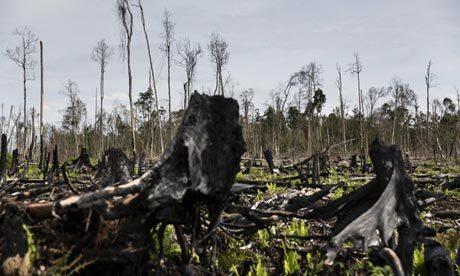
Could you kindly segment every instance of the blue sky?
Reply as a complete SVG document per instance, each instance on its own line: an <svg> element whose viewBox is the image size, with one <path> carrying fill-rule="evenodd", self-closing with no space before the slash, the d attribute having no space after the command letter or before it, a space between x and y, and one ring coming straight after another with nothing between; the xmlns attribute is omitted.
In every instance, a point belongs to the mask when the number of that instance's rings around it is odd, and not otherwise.
<svg viewBox="0 0 460 276"><path fill-rule="evenodd" d="M229 1L201 0L189 1L167 0L144 1L148 32L153 43L155 71L159 75L160 101L165 107L167 97L165 59L159 49L162 16L165 8L171 12L175 27L175 38L188 37L194 43L200 43L205 51L199 62L195 89L202 90L213 87L213 70L207 54L206 46L211 32L218 31L229 43L230 57L228 71L237 85L235 89L236 96L245 89L254 88L256 106L263 109L270 100L270 91L286 81L291 74L310 62L315 61L323 66L323 88L327 98L325 112L331 111L338 103L338 93L335 84L336 75L335 66L338 61L344 69L352 61L354 52L359 53L363 65L362 86L364 91L373 86L388 86L395 76L411 84L423 103L425 92L424 76L428 60L433 59L433 72L437 75L436 86L432 91L433 98L455 97L454 85L460 86L460 1L454 0L371 1L367 0L352 1L334 0L313 1L287 0L235 0ZM46 121L56 123L60 121L60 112L67 103L59 92L67 79L75 80L80 87L81 97L88 105L90 121L94 116L94 96L99 78L99 68L90 58L90 52L99 39L105 38L117 51L107 69L105 109L109 109L115 103L127 104L128 100L127 91L126 66L118 56L120 33L113 0L0 0L0 52L16 45L16 39L11 33L15 28L27 25L43 40L45 47L45 61ZM0 58L0 103L5 103L5 110L9 110L10 105L22 104L22 86L20 69L2 54ZM148 64L141 26L135 9L136 15L133 54L134 94L144 91L148 84ZM181 102L182 84L185 78L182 68L174 65L172 74L173 82L173 106L178 108ZM352 108L357 101L355 79L348 74L344 74L344 95ZM30 104L39 107L39 80L29 83ZM35 71L38 80L38 66Z"/></svg>

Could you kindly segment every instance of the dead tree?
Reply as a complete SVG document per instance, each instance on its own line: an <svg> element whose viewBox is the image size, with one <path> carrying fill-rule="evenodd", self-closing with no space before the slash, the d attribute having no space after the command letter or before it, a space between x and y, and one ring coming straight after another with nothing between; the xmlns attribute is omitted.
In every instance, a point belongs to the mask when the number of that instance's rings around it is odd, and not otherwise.
<svg viewBox="0 0 460 276"><path fill-rule="evenodd" d="M43 51L43 43L44 42L40 41L40 120L39 124L40 142L40 159L39 164L40 168L43 168L43 160L45 152L44 147L44 94L44 72Z"/></svg>
<svg viewBox="0 0 460 276"><path fill-rule="evenodd" d="M130 4L128 0L117 0L118 17L121 22L123 34L121 40L122 40L122 44L126 51L125 55L127 59L128 81L128 90L130 110L131 128L131 145L132 153L135 160L136 158L136 121L134 108L132 94L132 81L131 58L131 44L133 32L133 15L130 8Z"/></svg>
<svg viewBox="0 0 460 276"><path fill-rule="evenodd" d="M345 142L346 140L345 116L345 109L344 100L342 92L342 86L343 88L342 81L342 72L341 68L337 62L336 70L338 75L337 78L336 85L339 91L340 108L341 120L342 141L343 143L343 154L345 155L347 151L347 146Z"/></svg>
<svg viewBox="0 0 460 276"><path fill-rule="evenodd" d="M216 81L215 85L214 94L220 95L224 96L224 85L222 75L222 73L228 63L229 59L228 44L216 31L211 34L211 39L208 45L208 48L211 62L215 65L215 77Z"/></svg>
<svg viewBox="0 0 460 276"><path fill-rule="evenodd" d="M91 59L95 62L99 64L100 68L100 87L99 91L100 95L100 103L99 126L99 145L100 149L104 149L103 119L104 115L103 107L104 93L104 77L106 68L110 59L113 54L113 49L106 43L105 39L101 39L98 43L93 49L91 55Z"/></svg>
<svg viewBox="0 0 460 276"><path fill-rule="evenodd" d="M433 147L433 151L436 149L431 141L430 131L430 118L431 120L430 113L430 90L433 86L434 88L434 83L433 83L436 77L431 71L432 62L433 61L429 60L427 67L425 78L426 90L427 109L426 118L426 132L427 148Z"/></svg>
<svg viewBox="0 0 460 276"><path fill-rule="evenodd" d="M186 81L183 86L184 86L184 110L187 106L187 103L189 100L191 94L193 81L196 73L196 68L198 61L199 56L203 53L200 45L198 44L194 47L192 47L189 38L184 38L177 46L177 51L180 58L178 62L180 66L184 67L186 75Z"/></svg>
<svg viewBox="0 0 460 276"><path fill-rule="evenodd" d="M354 55L354 62L350 64L348 71L357 77L358 102L360 121L360 156L364 158L362 162L363 167L365 163L365 140L364 117L364 109L363 98L362 94L360 78L360 74L362 70L362 66L360 61L359 56L356 52Z"/></svg>
<svg viewBox="0 0 460 276"><path fill-rule="evenodd" d="M162 22L163 30L162 34L163 42L161 49L165 53L167 60L167 75L168 97L168 111L169 129L170 139L172 139L172 121L171 98L171 61L172 55L171 48L173 40L174 28L175 24L171 21L170 16L171 18L171 13L167 10L165 10L163 20Z"/></svg>
<svg viewBox="0 0 460 276"><path fill-rule="evenodd" d="M146 28L144 12L141 0L137 0L139 1L134 5L139 8L141 17L141 21L143 28L144 35L146 42L147 50L149 59L150 73L151 78L155 97L155 111L157 112L158 120L158 125L160 142L161 152L162 154L164 151L164 145L162 129L162 124L161 117L159 113L159 102L155 75L153 65L153 63L148 35Z"/></svg>
<svg viewBox="0 0 460 276"><path fill-rule="evenodd" d="M31 31L26 25L23 29L16 29L12 34L19 36L19 46L13 49L7 49L5 55L14 62L18 66L22 69L23 77L23 91L24 95L23 106L23 121L24 127L23 140L23 151L25 154L27 147L27 80L34 80L33 71L36 63L33 57L37 50L36 44L38 40L36 34Z"/></svg>

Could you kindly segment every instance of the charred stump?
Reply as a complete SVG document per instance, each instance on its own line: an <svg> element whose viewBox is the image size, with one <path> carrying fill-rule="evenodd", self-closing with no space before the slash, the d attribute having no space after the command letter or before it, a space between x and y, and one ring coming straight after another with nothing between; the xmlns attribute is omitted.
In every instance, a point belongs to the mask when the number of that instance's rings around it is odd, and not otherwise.
<svg viewBox="0 0 460 276"><path fill-rule="evenodd" d="M91 163L90 159L90 155L87 149L88 148L82 148L79 155L77 159L74 160L73 164L76 169L86 171L95 169L94 168L94 167Z"/></svg>
<svg viewBox="0 0 460 276"><path fill-rule="evenodd" d="M387 147L377 139L370 145L370 155L377 177L368 184L345 196L313 211L304 216L310 218L325 218L338 217L333 230L333 237L328 244L325 264L332 264L343 243L351 240L357 248L364 250L371 246L393 247L400 260L406 274L411 274L413 265L413 251L423 226L418 214L418 204L414 195L414 184L405 171L401 151L395 146ZM396 246L391 240L396 230L398 234Z"/></svg>
<svg viewBox="0 0 460 276"><path fill-rule="evenodd" d="M10 175L15 175L19 170L19 151L18 149L14 149L12 153L12 160L10 169L9 174Z"/></svg>
<svg viewBox="0 0 460 276"><path fill-rule="evenodd" d="M126 154L120 149L110 148L104 154L98 165L98 169L96 174L96 178L103 187L119 183L125 183L132 180L131 170L132 172L132 162L128 158Z"/></svg>
<svg viewBox="0 0 460 276"><path fill-rule="evenodd" d="M2 134L1 137L0 157L0 184L2 184L4 180L6 175L7 163L7 136L4 134Z"/></svg>
<svg viewBox="0 0 460 276"><path fill-rule="evenodd" d="M264 157L268 165L270 173L274 174L275 166L273 160L273 155L272 151L268 148L263 151Z"/></svg>

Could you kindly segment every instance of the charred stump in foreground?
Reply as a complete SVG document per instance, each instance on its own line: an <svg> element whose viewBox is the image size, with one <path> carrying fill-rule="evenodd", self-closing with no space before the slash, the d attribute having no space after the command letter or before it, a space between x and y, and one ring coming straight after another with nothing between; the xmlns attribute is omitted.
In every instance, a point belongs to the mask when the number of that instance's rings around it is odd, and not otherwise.
<svg viewBox="0 0 460 276"><path fill-rule="evenodd" d="M86 272L92 274L96 273L104 275L138 275L147 273L152 230L159 224L174 224L182 250L183 262L188 265L188 256L198 248L204 254L208 253L209 244L208 240L219 221L220 215L230 197L230 191L239 168L240 159L244 149L244 145L241 128L238 120L239 114L237 101L219 96L207 96L196 93L192 95L181 125L171 145L165 152L158 163L138 179L119 186L109 186L101 190L81 195L76 195L54 202L37 203L26 206L29 213L36 219L44 219L59 216L68 219L62 227L66 229L73 225L81 225L81 219L89 212L94 212L108 223L113 220L117 220L112 226L112 230L104 241L95 242L95 236L100 235L98 228L89 222L89 229L93 228L72 252L74 256L83 255L82 261L92 261ZM123 155L120 151L111 149L106 152L99 168L98 174L104 176L105 172L120 169L111 167L110 161ZM201 214L206 209L208 223L204 223ZM161 225L159 237L160 241L165 228ZM183 237L184 233L191 236L190 242ZM122 163L127 165L127 159L125 155ZM160 247L159 259L163 255ZM194 269L189 266L183 270Z"/></svg>

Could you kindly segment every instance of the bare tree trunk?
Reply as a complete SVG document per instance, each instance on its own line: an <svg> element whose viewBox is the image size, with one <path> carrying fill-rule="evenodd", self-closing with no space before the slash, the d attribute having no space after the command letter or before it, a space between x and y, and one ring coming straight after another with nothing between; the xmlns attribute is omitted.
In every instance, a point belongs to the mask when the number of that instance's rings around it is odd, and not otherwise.
<svg viewBox="0 0 460 276"><path fill-rule="evenodd" d="M100 101L99 120L99 130L100 146L101 152L104 152L105 148L104 137L103 127L104 129L103 122L104 113L103 109L104 91L104 77L105 71L104 66L101 66L100 85Z"/></svg>
<svg viewBox="0 0 460 276"><path fill-rule="evenodd" d="M136 159L136 137L135 130L136 126L135 119L135 115L132 96L132 81L131 60L131 49L130 45L131 41L131 38L128 38L127 47L127 61L128 71L129 97L130 110L131 120L131 146L134 159L135 161Z"/></svg>
<svg viewBox="0 0 460 276"><path fill-rule="evenodd" d="M25 154L27 147L27 86L26 88L27 78L26 68L24 65L23 70L23 87L24 93L23 98L24 96L23 103L24 103L23 110L24 114L23 115L23 125L24 129L23 138L23 151Z"/></svg>
<svg viewBox="0 0 460 276"><path fill-rule="evenodd" d="M172 120L171 101L171 81L170 77L171 61L171 57L170 46L168 46L167 49L167 75L168 95L168 113L169 117L168 119L170 140L172 141L173 136L172 131L173 126L172 125Z"/></svg>
<svg viewBox="0 0 460 276"><path fill-rule="evenodd" d="M154 71L152 58L149 39L148 38L148 34L146 30L145 20L143 8L141 1L142 0L139 0L137 6L140 10L141 16L141 21L143 28L144 35L146 42L147 50L149 59L150 73L152 81L154 94L155 96L155 106L158 119L159 136L160 140L161 153L165 152L164 151L164 144L162 130L162 125L161 118L159 112L158 95Z"/></svg>
<svg viewBox="0 0 460 276"><path fill-rule="evenodd" d="M44 73L43 52L43 43L44 42L40 41L40 126L39 130L40 134L40 168L42 168L44 160L44 121L43 123L44 116L43 111L44 113Z"/></svg>

